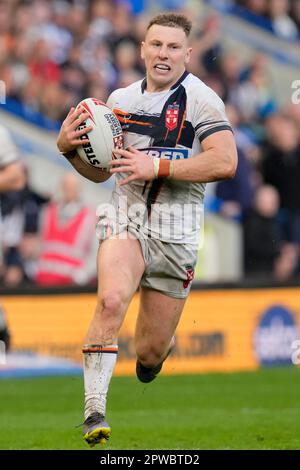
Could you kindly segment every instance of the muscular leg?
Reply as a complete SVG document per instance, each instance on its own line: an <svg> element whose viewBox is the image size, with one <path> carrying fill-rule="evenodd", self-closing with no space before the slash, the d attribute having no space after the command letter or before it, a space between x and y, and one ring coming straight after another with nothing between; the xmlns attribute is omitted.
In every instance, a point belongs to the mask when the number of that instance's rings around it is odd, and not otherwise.
<svg viewBox="0 0 300 470"><path fill-rule="evenodd" d="M139 363L148 368L155 367L164 360L172 344L174 334L182 312L186 299L176 299L151 289L141 288L141 296L140 309L137 321L135 336L136 351Z"/></svg>
<svg viewBox="0 0 300 470"><path fill-rule="evenodd" d="M128 306L137 288L144 270L144 262L139 242L135 238L119 239L111 238L104 241L100 246L98 254L98 300L94 317L88 331L83 349L84 357L85 414L84 433L85 440L92 446L98 443L103 443L109 438L110 428L104 420L106 410L106 398L110 381L115 365L117 353L117 337Z"/></svg>
<svg viewBox="0 0 300 470"><path fill-rule="evenodd" d="M113 343L116 339L128 306L138 286L144 270L144 261L139 242L135 239L119 239L111 238L101 243L98 253L98 300L94 317L90 325L85 341L86 344L100 344L105 346Z"/></svg>

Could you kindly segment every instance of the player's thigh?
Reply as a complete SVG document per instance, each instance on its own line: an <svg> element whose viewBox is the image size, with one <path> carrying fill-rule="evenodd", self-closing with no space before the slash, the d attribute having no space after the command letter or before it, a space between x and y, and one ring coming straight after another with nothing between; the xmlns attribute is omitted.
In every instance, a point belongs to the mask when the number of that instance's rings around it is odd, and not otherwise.
<svg viewBox="0 0 300 470"><path fill-rule="evenodd" d="M137 289L145 268L145 265L139 241L137 239L128 237L125 239L115 237L107 239L101 243L99 247L97 264L98 270L98 296L103 297L108 294L119 293L126 299L131 297Z"/></svg>
<svg viewBox="0 0 300 470"><path fill-rule="evenodd" d="M140 307L136 325L135 340L137 351L146 349L150 346L162 351L167 349L176 330L186 299L179 299L168 296L158 291L146 288L142 288L140 298Z"/></svg>

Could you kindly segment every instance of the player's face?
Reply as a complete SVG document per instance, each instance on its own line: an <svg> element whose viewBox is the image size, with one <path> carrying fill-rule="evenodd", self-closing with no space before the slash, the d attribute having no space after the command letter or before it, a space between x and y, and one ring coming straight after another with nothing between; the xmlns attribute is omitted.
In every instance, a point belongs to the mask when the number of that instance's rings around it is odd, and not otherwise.
<svg viewBox="0 0 300 470"><path fill-rule="evenodd" d="M188 48L188 42L185 33L181 28L156 25L152 25L147 32L144 43L142 41L141 56L145 62L147 78L147 90L151 92L156 91L161 91L169 89L180 77L183 73L190 59L191 48Z"/></svg>

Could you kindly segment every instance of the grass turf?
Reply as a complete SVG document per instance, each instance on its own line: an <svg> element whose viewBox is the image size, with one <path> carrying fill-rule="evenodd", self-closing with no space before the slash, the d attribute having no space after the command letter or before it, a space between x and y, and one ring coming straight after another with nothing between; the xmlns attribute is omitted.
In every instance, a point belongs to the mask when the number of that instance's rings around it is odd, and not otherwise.
<svg viewBox="0 0 300 470"><path fill-rule="evenodd" d="M229 374L216 374L180 376L162 376L152 383L147 385L140 384L135 377L115 377L112 382L109 394L107 419L112 428L112 436L105 450L116 449L300 449L300 411L299 406L300 370L295 368L265 369L256 372ZM82 438L82 429L74 427L82 421L82 390L83 386L81 376L64 378L49 378L6 380L0 380L0 414L1 418L0 449L89 449Z"/></svg>

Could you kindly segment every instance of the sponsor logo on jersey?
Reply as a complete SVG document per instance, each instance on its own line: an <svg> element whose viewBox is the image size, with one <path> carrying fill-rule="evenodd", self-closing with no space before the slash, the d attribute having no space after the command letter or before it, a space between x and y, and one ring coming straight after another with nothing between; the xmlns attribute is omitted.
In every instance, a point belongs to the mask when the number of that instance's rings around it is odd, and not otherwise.
<svg viewBox="0 0 300 470"><path fill-rule="evenodd" d="M262 316L256 329L254 335L254 347L256 355L261 365L289 365L292 363L291 359L293 342L299 338L299 331L293 314L285 307L281 305L274 305L269 308Z"/></svg>
<svg viewBox="0 0 300 470"><path fill-rule="evenodd" d="M174 103L174 104L168 106L167 110L166 111L166 115L165 124L168 130L172 131L173 130L177 127L178 123L179 115L179 105Z"/></svg>
<svg viewBox="0 0 300 470"><path fill-rule="evenodd" d="M147 147L149 148L138 149L143 152L144 152L150 156L152 157L156 157L164 159L173 160L187 159L189 155L189 153L188 149L175 148L159 147Z"/></svg>

